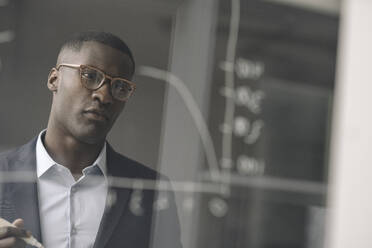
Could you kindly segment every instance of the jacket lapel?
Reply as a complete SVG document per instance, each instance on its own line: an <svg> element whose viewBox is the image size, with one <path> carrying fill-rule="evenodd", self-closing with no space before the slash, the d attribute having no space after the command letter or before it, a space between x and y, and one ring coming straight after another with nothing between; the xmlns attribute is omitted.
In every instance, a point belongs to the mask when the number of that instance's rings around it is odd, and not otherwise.
<svg viewBox="0 0 372 248"><path fill-rule="evenodd" d="M37 137L30 142L22 147L12 156L8 159L9 167L9 171L24 174L26 181L22 182L9 183L10 190L15 206L16 218L23 218L25 223L25 229L30 230L35 238L41 241L41 232L39 216L37 181L36 166L36 143Z"/></svg>
<svg viewBox="0 0 372 248"><path fill-rule="evenodd" d="M110 182L109 184L108 195L106 199L106 205L105 209L100 225L95 242L93 248L100 248L104 247L107 242L110 238L118 223L121 216L128 206L128 201L132 191L131 189L110 187ZM126 165L121 163L119 158L115 151L107 143L107 171L109 176L122 176L123 171L126 171L125 168Z"/></svg>

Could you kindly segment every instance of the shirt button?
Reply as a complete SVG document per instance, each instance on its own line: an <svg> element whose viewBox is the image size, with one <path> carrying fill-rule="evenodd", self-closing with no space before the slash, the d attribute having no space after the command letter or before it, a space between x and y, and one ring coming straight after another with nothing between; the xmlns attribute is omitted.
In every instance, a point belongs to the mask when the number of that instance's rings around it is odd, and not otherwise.
<svg viewBox="0 0 372 248"><path fill-rule="evenodd" d="M75 226L73 225L71 228L71 235L76 235L77 234L77 230Z"/></svg>

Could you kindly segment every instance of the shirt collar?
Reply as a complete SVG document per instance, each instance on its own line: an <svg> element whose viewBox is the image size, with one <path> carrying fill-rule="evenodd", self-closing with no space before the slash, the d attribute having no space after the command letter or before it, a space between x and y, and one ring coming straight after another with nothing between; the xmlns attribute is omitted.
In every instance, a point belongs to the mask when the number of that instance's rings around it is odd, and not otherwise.
<svg viewBox="0 0 372 248"><path fill-rule="evenodd" d="M43 145L42 136L45 134L46 130L45 128L43 131L41 131L38 137L36 147L36 153L37 173L37 177L39 178L48 170L53 166L57 164L50 156L45 148L44 143ZM106 151L106 141L99 155L95 161L92 165L97 165L100 169L105 177L107 176L106 173L107 164Z"/></svg>

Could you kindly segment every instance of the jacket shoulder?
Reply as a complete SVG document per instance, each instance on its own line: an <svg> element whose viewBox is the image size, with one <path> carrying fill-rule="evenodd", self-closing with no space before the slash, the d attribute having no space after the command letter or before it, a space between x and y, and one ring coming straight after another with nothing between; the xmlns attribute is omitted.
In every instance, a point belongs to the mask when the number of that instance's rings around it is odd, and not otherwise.
<svg viewBox="0 0 372 248"><path fill-rule="evenodd" d="M0 153L0 170L7 170L8 168L9 161L10 161L14 160L17 156L18 153L19 155L19 149L20 151L21 147L16 147L18 148L9 149L11 150L4 151Z"/></svg>
<svg viewBox="0 0 372 248"><path fill-rule="evenodd" d="M125 156L115 151L110 147L110 150L108 154L108 163L109 169L119 176L129 177L133 178L152 179L165 179L166 177L155 170L139 162Z"/></svg>
<svg viewBox="0 0 372 248"><path fill-rule="evenodd" d="M30 155L33 152L36 145L37 137L36 137L29 142L23 145L0 153L0 170L7 170L9 166L8 165L22 158L22 157Z"/></svg>

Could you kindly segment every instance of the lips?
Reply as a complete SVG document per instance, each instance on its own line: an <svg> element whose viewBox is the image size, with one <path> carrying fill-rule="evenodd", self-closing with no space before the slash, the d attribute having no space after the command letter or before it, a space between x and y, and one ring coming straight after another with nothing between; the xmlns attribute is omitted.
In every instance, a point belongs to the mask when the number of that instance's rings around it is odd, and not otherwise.
<svg viewBox="0 0 372 248"><path fill-rule="evenodd" d="M89 109L82 112L87 115L90 119L92 119L100 121L108 121L110 119L108 114L104 111L96 109Z"/></svg>

